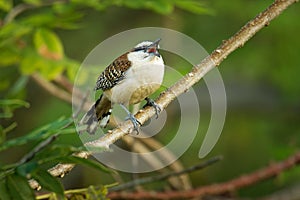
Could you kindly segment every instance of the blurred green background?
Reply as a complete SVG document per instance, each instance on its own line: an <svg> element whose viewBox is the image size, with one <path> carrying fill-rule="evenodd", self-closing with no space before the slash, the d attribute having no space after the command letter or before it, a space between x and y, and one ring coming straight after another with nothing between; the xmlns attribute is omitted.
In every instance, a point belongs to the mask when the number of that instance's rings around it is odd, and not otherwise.
<svg viewBox="0 0 300 200"><path fill-rule="evenodd" d="M211 153L206 157L211 157L215 155L224 155L224 160L202 171L193 173L191 177L194 186L226 181L285 158L299 150L300 138L300 78L300 61L299 57L300 41L299 5L295 4L257 34L244 46L231 54L219 67L225 85L228 104L225 124L221 137ZM89 52L102 41L109 37L129 29L141 27L160 27L169 28L184 33L200 43L206 50L210 52L241 28L244 24L266 8L273 1L247 1L233 0L229 2L221 0L201 1L205 6L207 13L196 13L176 7L170 11L160 12L154 9L142 8L133 9L127 6L119 6L113 5L101 10L86 6L81 7L68 16L76 18L76 26L67 29L42 22L35 27L49 27L55 32L62 42L65 56L79 63L83 61ZM70 116L72 111L70 104L53 96L40 87L28 76L24 76L24 69L20 68L20 63L4 59L14 48L9 49L4 45L24 45L20 42L8 44L5 33L1 32L0 73L0 80L1 98L21 98L30 103L30 108L24 108L16 110L12 119L6 120L1 118L1 124L4 128L16 120L18 126L6 136L12 138L22 135L61 116ZM198 152L209 123L210 115L210 109L209 96L205 85L202 80L195 87L204 93L198 94L201 111L201 119L199 132L192 145L184 155L180 158L186 168L199 162ZM237 195L250 197L263 196L283 188L299 183L300 177L300 168L296 167L281 174L275 178L238 191ZM78 167L63 179L66 188L72 188L85 187L92 184L101 184L112 183L111 177L89 168ZM27 145L3 152L0 156L1 163L6 163L18 160L31 146ZM173 137L171 122L177 119L177 115L169 115L164 134L160 133L157 137L163 144ZM36 14L45 15L54 8L44 7L43 8L28 10L15 19L24 19L29 16ZM76 134L61 137L57 140L72 144L79 142ZM19 84L25 83L23 88L15 92L11 89L17 80ZM183 71L188 71L192 66L183 63L175 67ZM173 108L176 103L172 103L167 111L171 113ZM30 43L32 39L24 39L26 43ZM71 10L72 6L61 8ZM33 37L30 32L26 37ZM122 174L129 179L129 174ZM1 17L4 19L5 11Z"/></svg>

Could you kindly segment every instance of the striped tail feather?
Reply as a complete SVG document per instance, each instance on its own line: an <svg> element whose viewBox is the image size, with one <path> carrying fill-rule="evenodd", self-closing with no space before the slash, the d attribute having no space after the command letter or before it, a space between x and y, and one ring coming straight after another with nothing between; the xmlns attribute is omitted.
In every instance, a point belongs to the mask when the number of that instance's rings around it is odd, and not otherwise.
<svg viewBox="0 0 300 200"><path fill-rule="evenodd" d="M94 134L98 128L98 126L105 128L108 124L112 109L111 101L105 96L102 94L98 100L95 103L88 111L83 117L79 123L79 126L83 126L83 125L87 126L85 130L83 131L78 132L80 133L86 131L90 134Z"/></svg>

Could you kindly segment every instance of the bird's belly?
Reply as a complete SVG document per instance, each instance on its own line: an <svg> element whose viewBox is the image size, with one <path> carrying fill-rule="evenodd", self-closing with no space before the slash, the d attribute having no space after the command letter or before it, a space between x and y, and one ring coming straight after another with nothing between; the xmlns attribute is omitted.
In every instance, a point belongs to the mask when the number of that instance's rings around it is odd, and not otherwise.
<svg viewBox="0 0 300 200"><path fill-rule="evenodd" d="M140 102L153 93L160 87L160 84L150 84L148 85L143 85L136 89L132 94L129 101L129 104L135 104Z"/></svg>
<svg viewBox="0 0 300 200"><path fill-rule="evenodd" d="M123 80L115 86L109 91L105 91L106 96L114 103L123 104L135 104L140 102L153 93L159 88L163 80L164 70L164 66L155 66L154 68L152 65L150 69L145 67L141 68L135 68L131 69Z"/></svg>

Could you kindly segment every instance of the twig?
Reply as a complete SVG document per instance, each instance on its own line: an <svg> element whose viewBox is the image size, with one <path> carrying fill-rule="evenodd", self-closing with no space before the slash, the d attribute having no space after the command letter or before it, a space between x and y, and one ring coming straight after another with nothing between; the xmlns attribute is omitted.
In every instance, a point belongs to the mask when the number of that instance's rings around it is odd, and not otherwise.
<svg viewBox="0 0 300 200"><path fill-rule="evenodd" d="M20 4L15 7L5 16L4 21L3 19L4 24L10 23L13 19L21 13L27 10L34 8L35 6L28 4Z"/></svg>
<svg viewBox="0 0 300 200"><path fill-rule="evenodd" d="M122 140L126 142L128 146L131 146L133 151L138 153L142 153L154 151L158 149L160 149L161 150L160 154L156 156L150 154L146 157L142 157L152 168L156 168L159 169L161 164L161 160L172 160L173 157L174 159L174 154L173 154L167 149L162 150L160 148L154 149L150 149L149 146L146 146L141 139L138 139L133 137L127 136L129 137L123 137ZM174 177L171 179L169 179L169 182L172 187L178 189L189 189L191 188L191 184L188 176L185 176L181 175L183 176ZM169 170L176 171L180 171L184 169L180 161L178 160L177 160L168 166ZM167 168L162 168L164 169L158 170L161 173L166 173ZM165 158L166 156L164 155L170 155L170 157Z"/></svg>
<svg viewBox="0 0 300 200"><path fill-rule="evenodd" d="M18 163L18 165L24 164L25 163L29 161L39 152L54 141L57 137L57 134L53 135L45 140L41 142L33 149L28 153L22 157Z"/></svg>
<svg viewBox="0 0 300 200"><path fill-rule="evenodd" d="M30 152L26 154L16 163L10 165L8 170L7 170L1 175L0 179L5 175L13 173L15 170L15 168L32 160L37 153L39 152L54 141L56 139L57 135L54 135L41 142L33 148Z"/></svg>
<svg viewBox="0 0 300 200"><path fill-rule="evenodd" d="M227 182L201 187L199 187L189 191L178 191L156 192L149 192L145 191L141 192L126 193L122 192L112 192L108 194L108 198L113 199L183 199L195 197L202 197L206 195L218 195L233 191L247 186L252 185L260 181L265 180L278 175L284 171L289 169L300 163L300 151L294 155L280 162L271 165L265 168L261 169L249 174L241 176L235 179L231 180Z"/></svg>
<svg viewBox="0 0 300 200"><path fill-rule="evenodd" d="M127 136L122 138L122 139L127 145L127 146L131 147L134 152L141 153L153 151L160 150L157 156L158 157L152 156L143 157L148 164L155 168L156 168L156 163L158 167L161 164L159 160L170 161L174 160L168 167L169 170L176 171L180 171L184 169L184 168L180 160L176 159L175 159L175 155L167 148L163 148L163 145L153 137L144 138L140 138L138 139L133 137ZM169 179L169 183L173 188L184 189L184 190L191 189L192 187L189 177L185 174L183 174L183 175ZM110 122L111 127L116 127L117 125L116 121L117 117L114 117ZM159 170L162 173L166 172L167 168L163 168L165 169ZM143 130L140 130L140 134L144 135L147 133L143 133ZM137 109L135 112L139 111ZM122 182L117 181L120 183Z"/></svg>
<svg viewBox="0 0 300 200"><path fill-rule="evenodd" d="M47 91L54 96L55 96L67 102L72 103L72 98L71 94L65 91L64 90L57 87L52 83L46 80L39 75L37 74L32 74L31 77L42 87Z"/></svg>
<svg viewBox="0 0 300 200"><path fill-rule="evenodd" d="M164 151L160 151L159 155L162 159L166 160L176 160L176 161L175 161L168 166L169 169L175 171L180 171L184 169L184 167L181 161L177 159L177 161L175 158L175 157L174 153L167 148L163 148L163 145L158 141L154 138L148 137L150 138L141 138L140 140L147 145L150 146L155 149L155 150L160 149L160 150L165 149ZM187 174L183 174L179 176L178 177L178 178L184 189L187 190L192 188L192 184L190 178Z"/></svg>
<svg viewBox="0 0 300 200"><path fill-rule="evenodd" d="M72 170L75 166L75 164L62 164L60 163L53 167L48 170L48 171L52 176L59 177L63 177ZM83 152L74 153L73 156L76 156L81 158L85 158L87 159L91 154L92 153L85 151L81 151ZM30 182L29 183L31 187L31 188L39 190L41 189L41 187L40 185L36 180L32 179L28 181Z"/></svg>
<svg viewBox="0 0 300 200"><path fill-rule="evenodd" d="M53 176L58 176L62 177L67 173L72 170L72 168L76 165L72 164L59 164L55 166L55 167L48 170ZM74 118L76 118L85 104L88 96L89 94L89 92L87 92L85 96L82 100L78 109L72 116ZM43 142L39 145L36 147L39 147L38 151L39 151L49 143L53 141L56 137L58 135L54 135ZM37 181L33 179L30 179L29 182L30 186L33 188L38 190L42 188L41 187ZM87 152L81 151L83 152L74 153L73 156L75 156L87 159L90 154L91 153ZM21 161L26 159L26 161L28 156L29 158L31 154L29 153L28 155L21 159ZM67 124L62 128L65 128L71 125L74 122L71 122ZM53 172L59 171L61 174L58 175ZM56 167L60 168L60 170L58 169L56 169ZM44 146L42 145L43 143L44 145ZM63 172L60 171L63 170Z"/></svg>
<svg viewBox="0 0 300 200"><path fill-rule="evenodd" d="M143 157L148 164L155 168L159 168L160 164L161 164L159 160L170 161L174 160L168 167L163 169L159 170L161 173L165 173L167 169L174 171L180 171L184 169L184 168L180 160L176 159L175 159L175 155L167 148L163 148L163 145L153 137L143 138L136 138L128 136L122 138L122 139L127 145L127 146L131 147L134 152L141 153L149 152L153 151L160 150L157 156L158 157L152 156ZM192 186L188 175L184 174L183 175L176 177L170 178L169 181L170 185L174 188L182 189L187 190L192 188ZM112 127L116 127L117 125L116 121L117 117L113 117L115 118L109 122ZM143 130L140 130L140 134L144 135ZM122 182L116 181L120 183ZM138 110L134 111L137 112Z"/></svg>
<svg viewBox="0 0 300 200"><path fill-rule="evenodd" d="M206 74L212 69L217 66L232 52L239 47L241 47L256 33L265 26L269 25L269 23L283 11L298 0L275 0L275 2L264 11L258 15L252 20L250 21L243 27L233 36L227 40L220 46L215 50L198 65L194 67L191 72L186 75L176 83L167 90L161 94L159 98L156 101L157 104L164 108L165 108L178 96L186 91L196 83ZM107 134L103 137L98 140L91 142L85 145L94 145L105 148L109 148L109 145L112 144L119 139L133 130L132 123L128 122L123 124L121 128L120 127L115 129L109 134ZM148 107L138 113L134 116L143 124L156 113L153 107ZM50 173L55 176L59 176L63 175L71 170L74 165L61 165L61 164L49 170ZM85 157L91 154L84 152ZM56 94L53 95L57 96Z"/></svg>
<svg viewBox="0 0 300 200"><path fill-rule="evenodd" d="M65 3L68 1L66 0L50 0L46 1L41 1L43 2L37 5L35 4L31 4L23 3L16 6L5 16L4 20L4 24L10 23L12 20L22 13L28 10L52 5L56 3Z"/></svg>
<svg viewBox="0 0 300 200"><path fill-rule="evenodd" d="M44 78L37 74L32 74L31 77L42 87L47 91L54 96L67 102L72 103L72 101L73 99L73 103L79 106L80 107L82 103L82 98L76 97L72 99L72 97L71 94L62 89L58 87L54 84L44 79ZM88 102L87 104L86 101L83 107L86 110L90 109L89 108ZM83 94L82 96L84 96Z"/></svg>
<svg viewBox="0 0 300 200"><path fill-rule="evenodd" d="M72 93L74 88L74 86L65 76L61 75L57 77L53 80L62 86L70 93ZM81 92L80 94L82 94Z"/></svg>
<svg viewBox="0 0 300 200"><path fill-rule="evenodd" d="M74 85L63 75L58 76L55 80L54 78L54 81L61 86L66 89L66 91L74 96L75 96L80 99L84 97L84 96L80 90L78 88L74 87Z"/></svg>
<svg viewBox="0 0 300 200"><path fill-rule="evenodd" d="M208 166L213 164L221 160L222 158L222 156L218 156L214 157L191 167L185 169L181 171L175 172L171 172L155 176L138 179L133 181L129 182L110 188L109 187L109 191L118 191L134 187L134 186L139 185L150 183L167 179L173 176L177 176L188 173L198 170L203 169Z"/></svg>
<svg viewBox="0 0 300 200"><path fill-rule="evenodd" d="M184 169L184 167L181 162L181 161L177 159L178 160L175 159L175 155L167 148L163 148L163 145L153 137L148 137L150 138L140 138L139 141L145 144L150 147L154 150L156 150L160 149L159 154L160 159L165 160L175 160L175 161L168 166L169 170L178 171L180 171ZM183 174L183 175L177 177L178 181L176 183L180 184L182 186L179 188L182 188L186 190L192 188L192 185L189 177L187 174ZM174 186L175 183L171 184ZM173 178L169 180L171 181Z"/></svg>
<svg viewBox="0 0 300 200"><path fill-rule="evenodd" d="M181 94L185 92L202 78L206 74L216 66L217 66L233 51L239 47L242 47L254 34L267 25L286 8L297 0L276 0L274 3L239 30L236 34L227 40L223 42L223 44L214 51L199 64L192 69L190 73L186 74L185 76L172 86L160 95L156 102L160 107L165 108L177 97ZM122 127L115 128L110 134L107 134L98 140L93 141L85 145L105 147L109 147L109 145L113 143L125 135L133 131L133 127L132 122L128 121L122 125ZM143 124L152 117L155 113L155 109L152 107L148 107L139 112L135 115L136 119Z"/></svg>

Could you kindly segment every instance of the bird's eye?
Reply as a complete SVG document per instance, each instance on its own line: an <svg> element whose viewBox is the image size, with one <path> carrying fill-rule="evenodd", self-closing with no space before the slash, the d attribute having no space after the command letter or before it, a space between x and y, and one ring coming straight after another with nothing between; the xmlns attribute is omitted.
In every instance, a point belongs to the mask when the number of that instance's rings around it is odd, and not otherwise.
<svg viewBox="0 0 300 200"><path fill-rule="evenodd" d="M138 47L133 50L135 51L143 51L141 50L146 51L146 47Z"/></svg>

